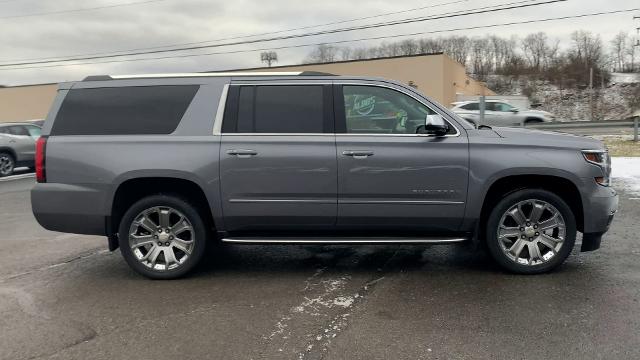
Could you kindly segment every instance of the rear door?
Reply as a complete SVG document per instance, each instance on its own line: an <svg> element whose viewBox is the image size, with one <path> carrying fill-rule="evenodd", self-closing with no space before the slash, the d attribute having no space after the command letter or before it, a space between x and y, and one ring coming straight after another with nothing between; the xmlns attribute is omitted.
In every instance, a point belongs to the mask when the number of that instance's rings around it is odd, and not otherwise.
<svg viewBox="0 0 640 360"><path fill-rule="evenodd" d="M222 204L226 231L234 232L258 230L262 231L327 229L335 226L337 210L337 171L332 98L332 86L328 84L247 84L230 86L221 133L220 167Z"/></svg>
<svg viewBox="0 0 640 360"><path fill-rule="evenodd" d="M464 213L468 178L468 143L466 135L450 124L450 133L443 138L416 134L416 128L425 122L426 115L437 113L414 94L394 85L382 86L378 84L355 83L351 84L336 85L336 140L338 160L338 226L343 229L374 229L405 230L454 231L458 229Z"/></svg>
<svg viewBox="0 0 640 360"><path fill-rule="evenodd" d="M16 153L18 161L33 161L35 156L35 140L38 138L31 136L30 132L27 126L23 125L12 125L8 127L8 132L11 136L10 140L11 146Z"/></svg>

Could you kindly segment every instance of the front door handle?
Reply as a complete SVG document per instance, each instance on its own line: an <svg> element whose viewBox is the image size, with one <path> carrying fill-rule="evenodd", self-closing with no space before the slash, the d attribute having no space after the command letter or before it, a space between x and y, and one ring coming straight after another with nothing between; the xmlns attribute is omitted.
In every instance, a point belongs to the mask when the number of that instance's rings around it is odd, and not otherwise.
<svg viewBox="0 0 640 360"><path fill-rule="evenodd" d="M225 152L229 155L236 156L239 158L246 158L257 155L257 151L249 149L230 149Z"/></svg>
<svg viewBox="0 0 640 360"><path fill-rule="evenodd" d="M350 156L357 159L363 159L374 155L374 152L369 150L346 150L341 153L345 156Z"/></svg>

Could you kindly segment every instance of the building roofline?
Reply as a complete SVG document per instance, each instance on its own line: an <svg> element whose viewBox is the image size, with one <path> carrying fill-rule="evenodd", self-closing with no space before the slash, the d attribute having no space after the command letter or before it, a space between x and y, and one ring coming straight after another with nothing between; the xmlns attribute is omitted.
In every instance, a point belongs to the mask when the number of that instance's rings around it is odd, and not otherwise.
<svg viewBox="0 0 640 360"><path fill-rule="evenodd" d="M320 65L339 64L357 62L364 62L380 60L407 58L427 56L431 56L444 55L444 52L436 52L432 53L425 53L410 55L404 55L381 57L361 59L348 60L344 60L328 62L307 63L301 64L281 65L269 67L263 67L241 68L232 69L217 71L207 71L212 73L219 72L226 72L245 71L249 70L272 69L285 68L290 67L294 67L315 66Z"/></svg>

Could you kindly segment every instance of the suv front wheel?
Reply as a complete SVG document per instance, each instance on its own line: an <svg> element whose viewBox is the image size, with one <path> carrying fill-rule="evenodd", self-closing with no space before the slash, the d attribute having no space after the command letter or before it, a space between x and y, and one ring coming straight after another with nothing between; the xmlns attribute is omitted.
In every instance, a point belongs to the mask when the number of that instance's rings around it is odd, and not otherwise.
<svg viewBox="0 0 640 360"><path fill-rule="evenodd" d="M208 232L204 222L196 207L180 197L168 195L153 195L142 199L133 204L122 217L119 228L119 239L121 252L125 260L134 270L143 275L155 279L173 279L183 276L195 267L203 257L207 240Z"/></svg>
<svg viewBox="0 0 640 360"><path fill-rule="evenodd" d="M522 274L535 274L549 271L562 264L571 252L575 243L576 233L576 223L574 214L564 200L552 192L540 189L526 189L514 192L506 196L495 206L488 219L486 235L488 248L493 258L503 267L512 272Z"/></svg>

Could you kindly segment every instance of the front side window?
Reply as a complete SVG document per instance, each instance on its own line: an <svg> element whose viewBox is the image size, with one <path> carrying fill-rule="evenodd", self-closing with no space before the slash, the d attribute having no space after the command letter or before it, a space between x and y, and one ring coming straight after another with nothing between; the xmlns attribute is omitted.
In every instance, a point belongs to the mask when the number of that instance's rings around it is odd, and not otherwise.
<svg viewBox="0 0 640 360"><path fill-rule="evenodd" d="M504 103L495 103L495 111L505 112L509 112L513 110L511 109L514 109L511 105Z"/></svg>
<svg viewBox="0 0 640 360"><path fill-rule="evenodd" d="M38 139L41 135L41 128L37 126L30 125L26 126L26 127L29 134L33 139Z"/></svg>
<svg viewBox="0 0 640 360"><path fill-rule="evenodd" d="M379 134L416 134L419 126L424 125L427 115L436 115L434 111L411 97L398 91L386 88L371 86L350 86L344 85L343 91L346 126L346 133Z"/></svg>
<svg viewBox="0 0 640 360"><path fill-rule="evenodd" d="M324 89L322 85L259 85L257 86L241 86L238 93L237 114L236 127L223 127L223 132L252 133L323 133L326 115L324 108Z"/></svg>

